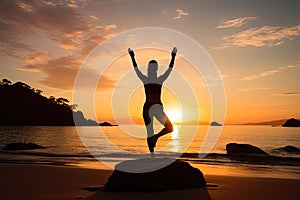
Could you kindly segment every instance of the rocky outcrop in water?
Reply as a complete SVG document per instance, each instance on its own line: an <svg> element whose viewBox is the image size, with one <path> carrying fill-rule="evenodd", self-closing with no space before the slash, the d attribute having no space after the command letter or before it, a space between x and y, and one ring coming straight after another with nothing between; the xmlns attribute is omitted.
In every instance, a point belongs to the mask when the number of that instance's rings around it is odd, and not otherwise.
<svg viewBox="0 0 300 200"><path fill-rule="evenodd" d="M279 152L294 153L300 153L300 149L296 147L289 145L287 146L275 149L272 151Z"/></svg>
<svg viewBox="0 0 300 200"><path fill-rule="evenodd" d="M244 144L230 143L226 145L226 150L228 155L230 156L239 155L237 154L242 154L247 155L247 154L264 155L268 155L268 153L267 153L261 149L255 146L248 144Z"/></svg>
<svg viewBox="0 0 300 200"><path fill-rule="evenodd" d="M254 164L260 164L279 165L283 165L300 166L300 158L292 157L286 157L270 155L261 149L255 146L248 144L244 144L230 143L226 145L227 155L228 158L235 161ZM286 150L293 151L297 150L288 146L283 148Z"/></svg>
<svg viewBox="0 0 300 200"><path fill-rule="evenodd" d="M45 149L45 147L34 143L25 143L20 142L16 143L11 143L6 145L3 149L4 150L9 150L13 151L18 150L25 150L40 149Z"/></svg>

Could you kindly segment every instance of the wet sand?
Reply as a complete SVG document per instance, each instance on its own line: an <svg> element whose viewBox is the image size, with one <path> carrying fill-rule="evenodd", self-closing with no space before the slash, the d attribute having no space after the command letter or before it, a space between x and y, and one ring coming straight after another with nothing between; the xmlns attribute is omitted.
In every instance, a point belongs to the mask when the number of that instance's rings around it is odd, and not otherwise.
<svg viewBox="0 0 300 200"><path fill-rule="evenodd" d="M103 187L106 181L113 171L109 170L88 169L75 167L61 166L53 166L26 164L0 164L1 178L0 189L1 199L21 200L46 200L90 199L116 200L143 199L147 200L171 199L182 199L186 200L193 199L234 200L242 199L246 200L255 199L257 200L262 199L296 199L299 194L300 183L300 179L259 178L239 177L216 175L206 175L205 178L208 184L207 189L178 190L174 190L162 192L146 193L118 193L102 192L99 188Z"/></svg>

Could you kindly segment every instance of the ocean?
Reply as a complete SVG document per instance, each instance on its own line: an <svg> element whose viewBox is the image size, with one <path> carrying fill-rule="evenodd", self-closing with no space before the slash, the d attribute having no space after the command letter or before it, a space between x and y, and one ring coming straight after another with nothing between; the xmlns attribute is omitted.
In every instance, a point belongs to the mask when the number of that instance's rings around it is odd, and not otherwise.
<svg viewBox="0 0 300 200"><path fill-rule="evenodd" d="M122 161L126 160L149 157L147 145L145 138L146 132L143 126L135 125L121 125L110 127L95 127L89 126L85 127L57 126L0 126L0 149L2 149L6 144L18 142L34 143L46 147L45 149L10 151L0 150L0 164L1 163L39 164L58 165L65 165L89 168L103 168L103 163L109 168ZM300 128L245 125L226 125L223 127L211 127L213 135L207 135L208 126L200 125L175 125L173 133L164 136L160 138L155 149L158 157L179 156L183 153L186 153L180 158L187 161L192 165L202 170L204 174L209 174L235 176L272 177L300 179L300 166L293 163L275 164L248 163L250 162L231 160L226 157L226 144L234 142L254 145L275 156L288 157L300 159L300 154L277 151L275 149L290 145L300 148ZM206 137L211 140L216 142L212 149L208 153L200 149ZM204 154L209 154L208 158L202 158ZM220 135L213 133L218 131L221 130ZM159 130L158 126L154 129Z"/></svg>

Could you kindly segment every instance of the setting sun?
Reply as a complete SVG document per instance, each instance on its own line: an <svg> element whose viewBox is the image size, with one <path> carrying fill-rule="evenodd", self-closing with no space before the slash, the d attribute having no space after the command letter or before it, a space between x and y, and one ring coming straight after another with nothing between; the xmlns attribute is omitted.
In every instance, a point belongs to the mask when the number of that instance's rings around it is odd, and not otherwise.
<svg viewBox="0 0 300 200"><path fill-rule="evenodd" d="M165 111L167 115L172 122L180 122L182 117L182 114L180 110L174 109L170 109L172 110L167 110Z"/></svg>

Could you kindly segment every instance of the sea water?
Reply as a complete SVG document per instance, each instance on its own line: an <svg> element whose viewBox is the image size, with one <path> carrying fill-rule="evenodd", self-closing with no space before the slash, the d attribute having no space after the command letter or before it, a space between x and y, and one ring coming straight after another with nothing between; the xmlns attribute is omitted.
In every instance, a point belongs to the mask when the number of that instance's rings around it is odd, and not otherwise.
<svg viewBox="0 0 300 200"><path fill-rule="evenodd" d="M31 142L47 147L44 149L13 151L0 151L0 162L5 163L22 163L55 164L72 165L90 168L98 168L104 165L97 165L101 162L110 167L124 160L135 159L141 157L148 157L148 150L146 140L146 132L143 126L137 125L120 125L111 127L97 127L89 126L85 127L59 126L0 126L0 148L2 149L6 144L18 142ZM274 151L274 149L290 145L300 148L300 128L296 128L246 125L226 125L223 127L212 127L201 125L174 125L174 132L160 138L155 149L158 156L179 156L183 153L187 153L183 158L188 161L194 166L200 168L205 174L276 177L295 178L300 179L300 171L299 166L287 165L262 165L237 162L227 159L220 158L210 159L203 159L203 155L214 153L218 155L226 155L226 144L234 142L254 145L273 155L287 157L295 157L300 158L299 154ZM211 147L205 150L201 148L203 144L209 140ZM157 131L162 127L156 126L155 129Z"/></svg>

